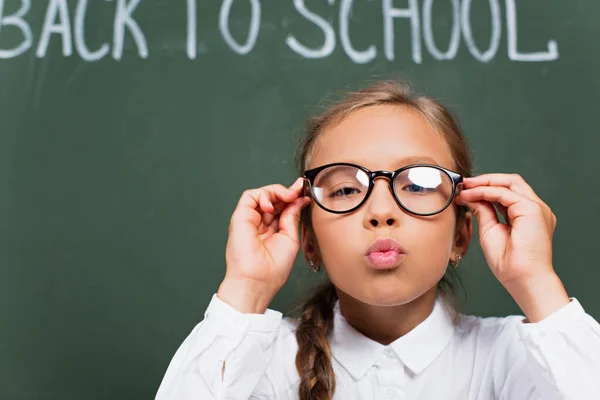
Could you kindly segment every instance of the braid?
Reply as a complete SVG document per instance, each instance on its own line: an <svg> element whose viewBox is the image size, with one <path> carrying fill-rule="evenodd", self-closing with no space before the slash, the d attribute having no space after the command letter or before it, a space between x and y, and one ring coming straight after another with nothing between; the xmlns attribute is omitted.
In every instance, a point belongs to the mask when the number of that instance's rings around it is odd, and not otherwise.
<svg viewBox="0 0 600 400"><path fill-rule="evenodd" d="M298 351L296 357L296 367L300 377L299 392L299 400L331 400L334 394L336 383L331 358L331 354L328 337L333 327L333 309L337 296L334 285L330 282L318 289L314 295L302 307L296 334L298 345Z"/></svg>

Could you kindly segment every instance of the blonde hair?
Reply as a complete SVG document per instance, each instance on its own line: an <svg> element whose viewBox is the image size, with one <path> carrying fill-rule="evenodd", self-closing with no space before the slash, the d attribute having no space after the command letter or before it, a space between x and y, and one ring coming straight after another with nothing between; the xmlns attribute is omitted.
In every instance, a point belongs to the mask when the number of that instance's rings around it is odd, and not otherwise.
<svg viewBox="0 0 600 400"><path fill-rule="evenodd" d="M363 108L380 105L400 105L408 107L422 115L435 131L443 137L449 147L454 163L454 170L465 177L471 176L471 161L468 146L457 122L448 109L436 100L429 97L414 95L407 85L396 81L384 80L375 83L362 90L348 93L340 100L329 107L321 114L309 119L306 135L299 149L299 166L301 176L307 168L318 141L328 127L339 123L352 113ZM315 290L312 296L301 306L296 336L298 344L298 350L295 362L300 377L299 396L300 400L328 400L333 398L336 384L328 339L333 327L333 308L337 298L335 287L330 281ZM456 288L452 280L453 269L449 268L446 274L438 284L438 290L447 297L456 297ZM302 222L312 234L310 211L307 207L301 217ZM460 207L457 216L457 223L464 218L466 211L465 207Z"/></svg>

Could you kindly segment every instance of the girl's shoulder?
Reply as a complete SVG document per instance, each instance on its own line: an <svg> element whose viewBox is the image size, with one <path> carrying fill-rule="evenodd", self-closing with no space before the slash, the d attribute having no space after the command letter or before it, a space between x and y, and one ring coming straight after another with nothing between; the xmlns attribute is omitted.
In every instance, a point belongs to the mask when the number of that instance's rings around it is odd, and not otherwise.
<svg viewBox="0 0 600 400"><path fill-rule="evenodd" d="M292 335L295 339L296 330L298 326L298 319L294 317L287 316L282 319L282 320L280 332L280 337L284 336L283 337L287 338Z"/></svg>
<svg viewBox="0 0 600 400"><path fill-rule="evenodd" d="M493 316L480 316L469 314L464 314L460 313L455 318L455 328L462 332L470 332L474 330L497 331L505 328L508 326L515 326L522 323L527 319L521 315Z"/></svg>
<svg viewBox="0 0 600 400"><path fill-rule="evenodd" d="M260 383L255 393L271 393L273 398L291 398L297 391L299 381L299 377L295 365L295 360L298 347L296 336L296 329L299 321L292 317L284 317L282 319L277 339L273 344L273 358L265 374L265 378ZM272 398L265 395L259 398Z"/></svg>
<svg viewBox="0 0 600 400"><path fill-rule="evenodd" d="M275 355L284 359L288 358L293 359L295 357L298 347L296 336L296 331L298 324L298 320L293 317L283 317L281 323L277 339L275 343Z"/></svg>
<svg viewBox="0 0 600 400"><path fill-rule="evenodd" d="M473 343L479 346L489 347L500 342L505 342L508 344L515 341L518 337L518 327L523 324L526 319L523 315L493 316L488 316L484 317L480 316L465 314L459 314L455 320L454 339L460 341L465 341Z"/></svg>

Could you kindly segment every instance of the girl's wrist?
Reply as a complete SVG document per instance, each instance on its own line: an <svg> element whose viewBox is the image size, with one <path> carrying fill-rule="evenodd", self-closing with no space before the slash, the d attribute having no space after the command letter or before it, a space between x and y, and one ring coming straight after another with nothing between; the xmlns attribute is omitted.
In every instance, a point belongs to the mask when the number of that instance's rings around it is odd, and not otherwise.
<svg viewBox="0 0 600 400"><path fill-rule="evenodd" d="M244 280L225 278L219 287L217 294L218 298L240 312L251 314L263 314L267 309L275 294L270 289L258 284Z"/></svg>
<svg viewBox="0 0 600 400"><path fill-rule="evenodd" d="M530 323L539 322L559 309L570 302L570 300L561 280L555 273L532 277L506 286L505 287L519 306L527 318Z"/></svg>

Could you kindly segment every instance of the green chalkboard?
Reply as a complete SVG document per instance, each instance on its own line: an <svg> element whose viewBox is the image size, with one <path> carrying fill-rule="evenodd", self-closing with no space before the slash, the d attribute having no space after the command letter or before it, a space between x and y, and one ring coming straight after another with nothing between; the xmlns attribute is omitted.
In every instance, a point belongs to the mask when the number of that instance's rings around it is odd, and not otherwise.
<svg viewBox="0 0 600 400"><path fill-rule="evenodd" d="M600 317L599 273L597 253L600 187L598 180L600 69L600 3L590 0L572 2L553 0L428 1L424 0L210 0L71 0L0 0L0 399L152 399L176 348L199 320L225 273L224 251L230 215L242 190L275 182L290 184L296 176L293 154L306 118L320 101L338 90L361 87L376 78L407 77L418 91L442 99L459 117L473 149L475 172L514 172L522 174L559 217L555 240L555 266L571 295L577 297L592 316ZM460 269L468 295L466 311L482 315L504 315L520 311L489 270L475 242ZM318 279L299 261L288 283L271 306L283 311Z"/></svg>

